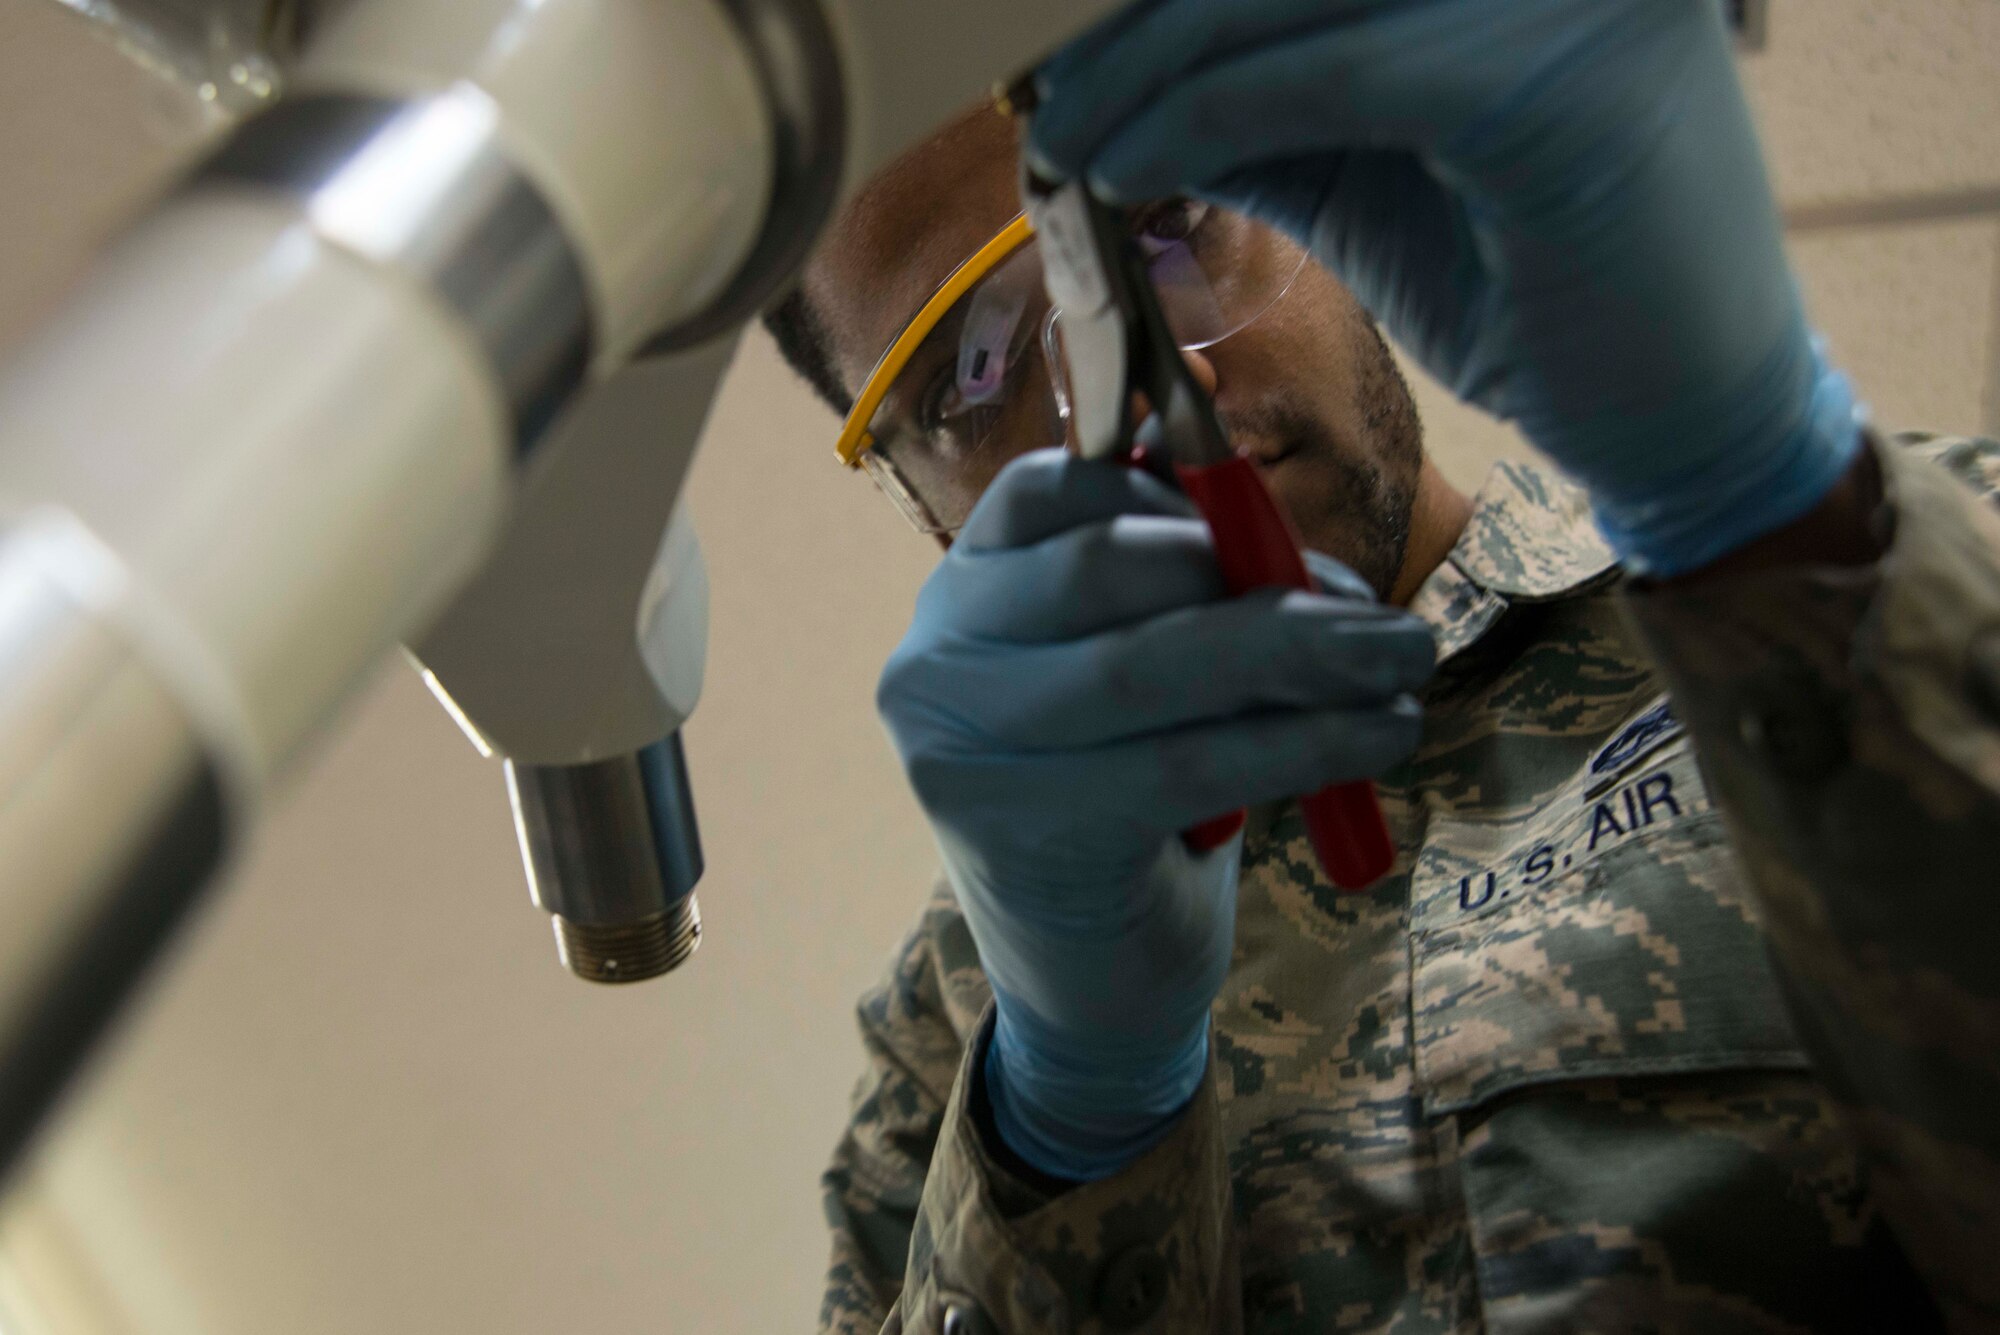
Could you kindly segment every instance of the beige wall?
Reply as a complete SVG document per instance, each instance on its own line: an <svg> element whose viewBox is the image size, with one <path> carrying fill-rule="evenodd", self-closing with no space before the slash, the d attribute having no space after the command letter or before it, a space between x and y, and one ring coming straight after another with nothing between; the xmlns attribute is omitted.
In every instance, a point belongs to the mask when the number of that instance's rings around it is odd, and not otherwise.
<svg viewBox="0 0 2000 1335"><path fill-rule="evenodd" d="M709 859L706 945L682 976L624 991L591 990L557 970L544 919L527 904L496 767L477 758L401 663L388 663L283 797L251 852L53 1139L6 1225L0 1273L75 1317L60 1329L268 1335L793 1330L810 1324L824 1249L814 1177L837 1130L858 1054L848 1014L925 894L932 853L870 710L871 685L932 556L867 485L830 461L830 420L754 340L730 380L692 486L716 596L709 692L689 736ZM2000 181L2000 7L1987 0L1777 0L1771 49L1751 71L1789 202ZM79 239L187 136L141 129L151 94L120 84L47 0L0 1L0 244L0 333L52 293ZM1987 221L1813 237L1797 249L1815 312L1886 421L1971 429L1986 415L2000 223ZM1509 438L1425 391L1432 438L1454 476L1471 485Z"/></svg>

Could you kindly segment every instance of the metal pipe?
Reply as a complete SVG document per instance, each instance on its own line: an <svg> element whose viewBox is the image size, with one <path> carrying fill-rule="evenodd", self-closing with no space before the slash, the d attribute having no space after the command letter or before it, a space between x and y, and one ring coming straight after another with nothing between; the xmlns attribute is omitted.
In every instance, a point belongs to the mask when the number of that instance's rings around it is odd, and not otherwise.
<svg viewBox="0 0 2000 1335"><path fill-rule="evenodd" d="M651 746L614 759L570 766L506 763L507 782L534 903L552 915L561 959L579 978L602 983L634 982L664 974L684 963L699 945L701 926L695 887L705 869L684 752L679 731Z"/></svg>

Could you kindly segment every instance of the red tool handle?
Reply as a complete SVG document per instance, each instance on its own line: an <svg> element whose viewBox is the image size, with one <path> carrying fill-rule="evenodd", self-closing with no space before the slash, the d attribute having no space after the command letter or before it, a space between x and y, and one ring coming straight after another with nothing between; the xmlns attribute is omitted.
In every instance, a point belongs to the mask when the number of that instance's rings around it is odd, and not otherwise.
<svg viewBox="0 0 2000 1335"><path fill-rule="evenodd" d="M1210 466L1174 466L1180 485L1208 522L1228 589L1238 594L1262 587L1315 589L1291 525L1270 494L1252 460L1238 457ZM1321 866L1335 885L1350 892L1367 888L1391 869L1396 852L1372 784L1361 781L1329 787L1300 799L1308 835ZM1183 837L1194 851L1209 851L1230 839L1243 825L1242 811L1191 828Z"/></svg>

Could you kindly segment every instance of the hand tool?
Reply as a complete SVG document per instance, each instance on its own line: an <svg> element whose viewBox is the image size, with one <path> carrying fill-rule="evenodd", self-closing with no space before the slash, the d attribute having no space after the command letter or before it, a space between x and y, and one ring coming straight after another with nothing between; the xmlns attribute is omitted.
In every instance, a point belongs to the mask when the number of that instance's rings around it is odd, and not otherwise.
<svg viewBox="0 0 2000 1335"><path fill-rule="evenodd" d="M1316 588L1302 557L1297 533L1266 487L1255 463L1232 449L1209 395L1194 378L1170 330L1143 259L1132 244L1125 211L1096 198L1082 180L1047 181L1024 169L1023 195L1044 249L1046 283L1057 310L1071 447L1084 458L1118 461L1147 469L1181 488L1208 524L1227 586L1233 595L1267 587ZM1335 885L1350 891L1365 889L1389 870L1396 851L1371 784L1360 782L1332 786L1299 799L1309 838L1321 866ZM1220 847L1242 827L1245 814L1238 810L1184 832L1184 839L1195 852ZM1139 398L1151 409L1142 422Z"/></svg>

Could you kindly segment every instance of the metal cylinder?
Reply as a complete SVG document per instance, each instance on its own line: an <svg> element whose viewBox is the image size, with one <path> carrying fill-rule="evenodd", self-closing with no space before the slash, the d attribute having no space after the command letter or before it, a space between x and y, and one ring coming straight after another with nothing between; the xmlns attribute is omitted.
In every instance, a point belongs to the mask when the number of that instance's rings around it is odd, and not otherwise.
<svg viewBox="0 0 2000 1335"><path fill-rule="evenodd" d="M610 760L573 765L506 764L507 780L533 901L552 916L561 959L579 978L602 983L634 982L664 974L684 963L698 947L702 925L694 891L704 867L681 736L678 731L645 748Z"/></svg>
<svg viewBox="0 0 2000 1335"><path fill-rule="evenodd" d="M610 983L639 981L667 973L683 964L698 947L702 929L697 895L689 893L667 912L627 924L586 924L558 916L554 918L559 958L572 973L588 981Z"/></svg>

